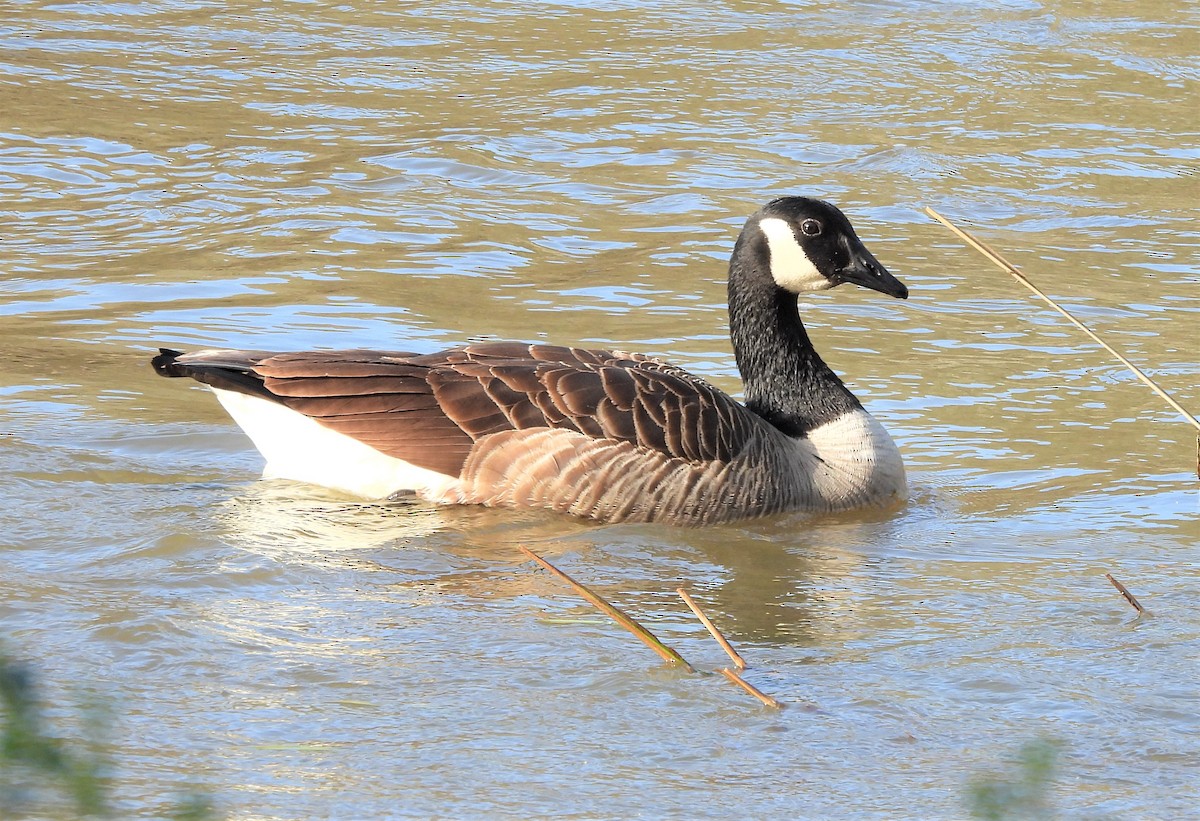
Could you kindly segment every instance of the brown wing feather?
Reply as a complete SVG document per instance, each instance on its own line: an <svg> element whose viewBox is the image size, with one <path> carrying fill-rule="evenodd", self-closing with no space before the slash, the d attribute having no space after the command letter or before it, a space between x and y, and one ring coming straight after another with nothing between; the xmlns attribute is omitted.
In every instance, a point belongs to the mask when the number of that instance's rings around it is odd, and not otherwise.
<svg viewBox="0 0 1200 821"><path fill-rule="evenodd" d="M204 372L205 380L219 387L213 368L230 367L240 381L255 376L273 399L335 430L360 440L386 454L441 473L457 476L477 439L505 431L550 427L576 431L597 439L609 439L691 462L732 460L766 423L721 391L681 369L641 356L606 351L506 342L486 342L432 354L355 351L249 355L241 352L206 352L178 357L185 376Z"/></svg>

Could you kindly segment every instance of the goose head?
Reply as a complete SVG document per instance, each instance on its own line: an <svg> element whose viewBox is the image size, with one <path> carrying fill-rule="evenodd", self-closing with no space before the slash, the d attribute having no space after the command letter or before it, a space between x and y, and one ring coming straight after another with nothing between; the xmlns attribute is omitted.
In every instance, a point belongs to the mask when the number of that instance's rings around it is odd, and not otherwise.
<svg viewBox="0 0 1200 821"><path fill-rule="evenodd" d="M908 289L881 264L866 248L843 213L829 202L810 198L791 196L773 200L751 217L745 232L761 234L761 243L755 243L767 256L766 271L778 287L793 294L830 289L844 283L852 283L901 299L907 299Z"/></svg>

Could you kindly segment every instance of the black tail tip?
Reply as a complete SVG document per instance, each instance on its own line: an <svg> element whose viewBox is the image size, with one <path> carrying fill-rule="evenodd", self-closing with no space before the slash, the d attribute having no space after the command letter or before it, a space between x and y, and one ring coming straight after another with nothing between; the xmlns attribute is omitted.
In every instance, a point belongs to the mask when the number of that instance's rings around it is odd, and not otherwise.
<svg viewBox="0 0 1200 821"><path fill-rule="evenodd" d="M164 377L180 377L186 375L180 365L176 364L176 359L183 354L182 352L164 348L160 348L158 355L151 360L151 364L156 373Z"/></svg>

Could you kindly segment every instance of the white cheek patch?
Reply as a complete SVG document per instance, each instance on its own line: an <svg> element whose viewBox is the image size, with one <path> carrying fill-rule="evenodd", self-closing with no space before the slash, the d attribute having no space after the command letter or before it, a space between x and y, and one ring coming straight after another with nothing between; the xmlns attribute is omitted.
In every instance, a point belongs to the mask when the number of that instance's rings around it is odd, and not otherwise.
<svg viewBox="0 0 1200 821"><path fill-rule="evenodd" d="M780 287L795 293L832 289L836 284L821 274L796 240L791 225L782 219L773 217L760 219L759 226L766 237L770 254L769 266L773 278Z"/></svg>

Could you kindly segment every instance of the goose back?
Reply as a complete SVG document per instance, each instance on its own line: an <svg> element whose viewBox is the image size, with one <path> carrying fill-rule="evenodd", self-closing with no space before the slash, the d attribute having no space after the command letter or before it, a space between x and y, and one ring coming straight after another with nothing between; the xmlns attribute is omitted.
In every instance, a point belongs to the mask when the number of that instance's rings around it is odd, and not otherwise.
<svg viewBox="0 0 1200 821"><path fill-rule="evenodd" d="M210 385L268 457L273 458L244 398L265 400L413 469L412 487L388 487L379 470L395 475L393 464L367 468L361 460L344 473L360 473L346 489L366 496L408 490L436 502L548 508L606 521L664 521L702 525L799 508L829 509L863 503L872 476L821 487L817 477L837 461L822 459L811 439L794 439L701 378L647 356L613 351L495 342L470 345L433 354L365 350L297 353L207 351L185 354L164 350L155 360L155 369L165 376L188 376ZM289 465L313 463L302 459L306 434L268 464L267 475L313 481ZM338 475L336 466L328 466L316 475ZM278 418L261 423L277 427Z"/></svg>

